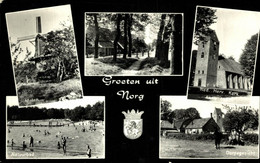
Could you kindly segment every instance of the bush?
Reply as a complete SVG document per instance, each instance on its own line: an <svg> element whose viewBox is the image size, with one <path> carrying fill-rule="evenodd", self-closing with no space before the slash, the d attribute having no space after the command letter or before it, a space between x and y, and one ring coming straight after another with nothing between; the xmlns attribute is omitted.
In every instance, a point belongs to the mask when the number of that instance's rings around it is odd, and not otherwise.
<svg viewBox="0 0 260 163"><path fill-rule="evenodd" d="M245 144L249 145L254 144L258 144L258 134L245 134L241 137L243 137L243 142L244 140Z"/></svg>
<svg viewBox="0 0 260 163"><path fill-rule="evenodd" d="M192 140L207 141L211 141L215 140L215 138L214 134L207 133L199 134L193 134L177 133L168 133L167 136L167 138L173 138L185 140ZM222 138L222 142L226 141L228 139L228 135L224 134L223 134Z"/></svg>

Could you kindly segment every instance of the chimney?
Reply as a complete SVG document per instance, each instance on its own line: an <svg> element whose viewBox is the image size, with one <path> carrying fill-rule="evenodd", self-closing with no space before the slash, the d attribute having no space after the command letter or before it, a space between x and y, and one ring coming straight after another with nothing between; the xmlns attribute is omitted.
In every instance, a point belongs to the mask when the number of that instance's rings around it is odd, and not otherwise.
<svg viewBox="0 0 260 163"><path fill-rule="evenodd" d="M212 118L212 113L210 113L210 117Z"/></svg>
<svg viewBox="0 0 260 163"><path fill-rule="evenodd" d="M38 33L42 33L41 24L41 17L39 16L37 17L36 18L36 31L37 35Z"/></svg>

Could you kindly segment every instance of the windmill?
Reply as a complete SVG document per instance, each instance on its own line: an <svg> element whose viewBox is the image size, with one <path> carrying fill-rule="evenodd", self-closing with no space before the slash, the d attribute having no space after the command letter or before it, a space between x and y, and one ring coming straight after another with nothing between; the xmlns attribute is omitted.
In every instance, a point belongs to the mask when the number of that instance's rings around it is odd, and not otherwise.
<svg viewBox="0 0 260 163"><path fill-rule="evenodd" d="M50 60L51 59L55 57L54 55L50 54L46 54L44 51L45 46L46 42L46 37L45 39L46 34L42 34L42 27L41 18L42 17L38 16L36 18L36 34L22 37L17 38L17 42L19 43L20 42L27 41L31 43L34 46L35 50L34 55L29 57L28 60L29 61L33 61L35 64L37 71L37 75L36 79L39 80L53 80L51 79L55 78L55 69Z"/></svg>
<svg viewBox="0 0 260 163"><path fill-rule="evenodd" d="M38 38L37 40L37 36L39 36L42 32L41 22L41 18L42 17L38 16L36 18L36 34L20 37L17 38L17 43L21 43L22 42L27 41L32 44L35 48L35 52L34 57L36 57L40 55L41 53L40 42ZM28 47L25 48L28 49Z"/></svg>

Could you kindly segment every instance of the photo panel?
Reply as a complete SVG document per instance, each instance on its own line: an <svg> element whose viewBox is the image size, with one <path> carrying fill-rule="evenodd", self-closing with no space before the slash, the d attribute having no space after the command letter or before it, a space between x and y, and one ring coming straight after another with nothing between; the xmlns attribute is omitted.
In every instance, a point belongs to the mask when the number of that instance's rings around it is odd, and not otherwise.
<svg viewBox="0 0 260 163"><path fill-rule="evenodd" d="M23 107L19 108L17 96L6 96L6 158L9 159L105 159L105 96L85 96L81 99L46 104L30 107Z"/></svg>
<svg viewBox="0 0 260 163"><path fill-rule="evenodd" d="M19 106L27 106L53 102L67 100L82 98L83 94L81 81L78 62L78 57L76 47L72 17L70 5L59 6L14 12L6 13L6 19L9 41L14 76L15 80L16 90L19 102Z"/></svg>
<svg viewBox="0 0 260 163"><path fill-rule="evenodd" d="M249 104L253 89L257 56L257 52L260 24L260 12L241 10L230 9L210 7L201 6L197 6L196 11L193 38L188 86L187 93L188 99L193 99L218 102L245 104Z"/></svg>
<svg viewBox="0 0 260 163"><path fill-rule="evenodd" d="M88 13L85 13L85 57L85 68L84 76L101 76L105 75L122 76L183 76L183 21L184 17L183 13L108 13L98 12Z"/></svg>
<svg viewBox="0 0 260 163"><path fill-rule="evenodd" d="M195 100L189 100L184 96L160 96L160 121L159 140L159 158L162 159L259 159L259 146L258 142L259 132L259 104L260 96L252 96L250 104L246 105L228 104L222 103L215 103L207 101Z"/></svg>

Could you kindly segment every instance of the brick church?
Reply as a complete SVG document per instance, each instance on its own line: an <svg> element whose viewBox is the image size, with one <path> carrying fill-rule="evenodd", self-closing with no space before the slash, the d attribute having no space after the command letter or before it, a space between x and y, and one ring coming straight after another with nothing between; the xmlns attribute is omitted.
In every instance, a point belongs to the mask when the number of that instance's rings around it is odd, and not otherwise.
<svg viewBox="0 0 260 163"><path fill-rule="evenodd" d="M194 86L200 87L215 88L229 89L242 90L251 91L251 83L250 78L245 75L240 64L232 59L228 59L219 57L219 41L214 30L209 36L206 36L204 41L198 41L198 49L197 53L195 70L194 79Z"/></svg>

